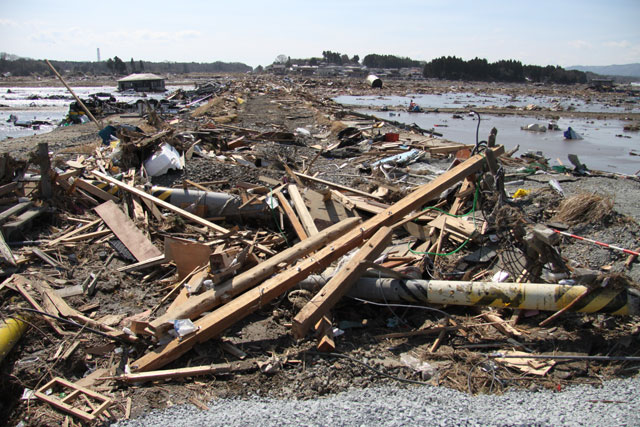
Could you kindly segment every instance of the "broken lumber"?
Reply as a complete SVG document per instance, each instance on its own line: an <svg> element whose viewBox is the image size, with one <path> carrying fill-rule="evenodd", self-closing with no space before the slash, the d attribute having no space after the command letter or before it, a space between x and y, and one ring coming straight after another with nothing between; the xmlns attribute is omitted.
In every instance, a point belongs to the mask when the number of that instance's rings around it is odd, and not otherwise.
<svg viewBox="0 0 640 427"><path fill-rule="evenodd" d="M87 422L92 422L113 403L111 399L87 388L79 386L62 378L56 377L36 391L34 392L34 396L47 403L55 407L71 414ZM81 395L86 398L91 397L100 404L96 407L90 404L92 410L88 412L73 406L73 402ZM65 388L73 390L71 393L63 392ZM47 394L51 388L55 391L50 396ZM58 398L61 394L66 396L61 399Z"/></svg>
<svg viewBox="0 0 640 427"><path fill-rule="evenodd" d="M280 205L289 219L298 237L302 241L308 238L304 228L295 214L289 203L282 193L279 191L275 193L280 203Z"/></svg>
<svg viewBox="0 0 640 427"><path fill-rule="evenodd" d="M134 194L145 200L149 200L155 204L173 212L196 223L207 227L219 233L226 235L231 234L231 231L223 227L217 225L203 218L199 217L180 208L145 192L100 172L92 171L92 172L96 177L112 184L117 185L122 189ZM270 255L275 255L274 251L260 244L254 245L263 252ZM251 244L251 241L242 238L243 243Z"/></svg>
<svg viewBox="0 0 640 427"><path fill-rule="evenodd" d="M367 268L363 261L373 261L391 241L392 229L383 225L374 236L361 247L358 251L327 283L302 309L293 320L293 333L295 338L300 339L304 337L311 326L318 322L340 299L358 279Z"/></svg>
<svg viewBox="0 0 640 427"><path fill-rule="evenodd" d="M102 222L102 219L98 219L91 222L59 237L47 243L47 246L53 246L64 240L90 229L101 222Z"/></svg>
<svg viewBox="0 0 640 427"><path fill-rule="evenodd" d="M195 322L199 330L182 340L174 339L164 346L148 353L131 364L132 368L137 371L156 369L176 359L187 352L198 342L204 342L220 334L226 329L284 293L313 272L326 268L329 264L359 245L367 238L374 234L380 227L392 225L411 212L418 209L431 200L437 197L445 190L471 174L481 170L485 163L483 155L475 155L463 163L442 174L430 182L420 187L381 213L377 215L328 244L311 258L303 260L285 271L273 277ZM503 145L491 149L499 155L505 151Z"/></svg>
<svg viewBox="0 0 640 427"><path fill-rule="evenodd" d="M158 318L150 323L150 329L159 332L171 328L173 319L192 319L222 302L224 298L230 298L252 287L277 271L279 265L283 263L289 264L296 260L301 258L314 251L356 226L360 220L351 218L340 222L305 240L285 250L252 268L223 283L211 290L206 291L199 295L195 295L189 298L188 302Z"/></svg>
<svg viewBox="0 0 640 427"><path fill-rule="evenodd" d="M323 184L329 187L338 189L360 195L368 198L372 198L382 200L379 196L375 196L369 193L352 188L338 184L333 183L329 181L325 180L301 173L297 172L292 172L297 176L305 179Z"/></svg>
<svg viewBox="0 0 640 427"><path fill-rule="evenodd" d="M160 380L180 378L205 375L212 375L229 372L231 368L230 364L223 363L225 364L219 364L164 370L151 371L147 372L125 374L117 377L113 377L114 379L131 383L141 383Z"/></svg>
<svg viewBox="0 0 640 427"><path fill-rule="evenodd" d="M308 236L312 236L318 234L318 230L305 204L304 200L299 191L298 187L294 184L290 184L288 187L288 191L295 209L298 214L300 220Z"/></svg>
<svg viewBox="0 0 640 427"><path fill-rule="evenodd" d="M162 254L136 226L118 207L114 202L110 200L98 206L94 209L107 225L122 242L124 245L139 262L162 255Z"/></svg>

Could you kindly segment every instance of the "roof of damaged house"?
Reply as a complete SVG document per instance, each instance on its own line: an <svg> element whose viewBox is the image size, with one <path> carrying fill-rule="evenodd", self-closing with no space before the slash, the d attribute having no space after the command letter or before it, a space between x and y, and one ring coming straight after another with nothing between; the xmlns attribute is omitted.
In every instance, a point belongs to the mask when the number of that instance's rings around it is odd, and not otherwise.
<svg viewBox="0 0 640 427"><path fill-rule="evenodd" d="M165 80L165 78L151 73L135 73L127 76L123 78L118 80L118 82L140 81L153 80Z"/></svg>

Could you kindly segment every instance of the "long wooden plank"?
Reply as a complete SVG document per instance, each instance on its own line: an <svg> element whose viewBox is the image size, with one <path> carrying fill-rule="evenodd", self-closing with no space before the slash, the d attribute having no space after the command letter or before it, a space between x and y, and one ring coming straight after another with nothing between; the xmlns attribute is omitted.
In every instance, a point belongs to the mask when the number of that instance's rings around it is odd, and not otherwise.
<svg viewBox="0 0 640 427"><path fill-rule="evenodd" d="M163 370L126 374L115 378L115 379L133 383L141 383L149 381L154 381L168 379L180 378L204 375L216 374L229 372L231 369L231 365L224 363L226 364L220 364L182 368L167 370Z"/></svg>
<svg viewBox="0 0 640 427"><path fill-rule="evenodd" d="M333 183L325 180L297 172L294 172L296 176L323 184L329 187L338 189L356 194L362 195L362 196L375 199L382 200L380 197L371 195L369 193L352 188L338 184Z"/></svg>
<svg viewBox="0 0 640 427"><path fill-rule="evenodd" d="M118 207L113 201L108 201L94 208L94 209L107 225L122 242L125 246L138 261L142 261L163 255L136 226Z"/></svg>
<svg viewBox="0 0 640 427"><path fill-rule="evenodd" d="M231 231L225 228L204 219L160 199L137 188L127 184L100 172L96 171L92 171L93 175L104 181L117 185L122 189L137 195L143 199L149 200L155 204L173 212L194 222L226 235L231 234ZM275 252L261 244L254 245L263 252L273 256ZM253 243L246 239L241 239L245 243L250 245Z"/></svg>
<svg viewBox="0 0 640 427"><path fill-rule="evenodd" d="M116 202L120 201L118 197L99 188L88 182L80 178L74 179L74 185L78 188L82 189L95 196L103 200L108 201L110 200Z"/></svg>
<svg viewBox="0 0 640 427"><path fill-rule="evenodd" d="M318 230L305 204L302 196L299 191L298 187L294 184L290 184L288 187L288 191L295 209L307 235L312 236L318 234Z"/></svg>
<svg viewBox="0 0 640 427"><path fill-rule="evenodd" d="M0 230L0 257L1 257L6 260L6 262L15 267L17 266L14 255L10 248L7 244L5 240L2 232Z"/></svg>
<svg viewBox="0 0 640 427"><path fill-rule="evenodd" d="M446 189L473 173L481 169L484 164L484 155L475 155L463 163L442 174L429 183L422 186L381 213L326 245L312 257L301 261L285 271L273 277L195 322L199 330L181 341L174 339L163 347L148 353L131 364L132 368L137 371L144 371L159 368L176 359L187 352L198 342L205 342L223 332L224 330L290 289L313 272L322 270L335 260L360 244L374 233L381 227L393 224L405 216L439 195ZM499 146L492 149L498 156L504 152L504 146Z"/></svg>
<svg viewBox="0 0 640 427"><path fill-rule="evenodd" d="M163 253L163 255L140 262L126 266L118 268L117 271L127 273L154 266L163 264L169 261Z"/></svg>
<svg viewBox="0 0 640 427"><path fill-rule="evenodd" d="M59 237L47 243L47 246L53 246L66 239L90 229L100 223L103 219L98 219L91 222L74 230Z"/></svg>
<svg viewBox="0 0 640 427"><path fill-rule="evenodd" d="M356 218L349 218L329 227L316 235L298 243L250 269L217 286L213 289L191 297L188 302L174 310L170 310L164 315L150 323L151 329L159 332L171 327L172 319L180 319L193 318L221 303L224 298L230 298L250 288L276 272L281 264L289 264L320 248L356 226L360 220Z"/></svg>
<svg viewBox="0 0 640 427"><path fill-rule="evenodd" d="M293 320L293 335L298 339L303 338L309 329L323 317L347 292L367 268L363 261L372 261L390 244L392 233L392 228L382 226L356 253L325 285L302 309Z"/></svg>
<svg viewBox="0 0 640 427"><path fill-rule="evenodd" d="M21 276L14 276L16 281L15 282L15 287L22 295L32 306L35 310L48 313L49 311L41 307L24 286L28 282ZM61 336L65 336L65 331L60 328L54 320L49 317L44 316L44 321L57 333ZM58 313L56 313L49 313L54 315Z"/></svg>
<svg viewBox="0 0 640 427"><path fill-rule="evenodd" d="M289 203L282 193L278 191L275 193L285 213L289 219L297 235L300 240L304 240L308 237L304 228L300 222L298 218L291 207Z"/></svg>

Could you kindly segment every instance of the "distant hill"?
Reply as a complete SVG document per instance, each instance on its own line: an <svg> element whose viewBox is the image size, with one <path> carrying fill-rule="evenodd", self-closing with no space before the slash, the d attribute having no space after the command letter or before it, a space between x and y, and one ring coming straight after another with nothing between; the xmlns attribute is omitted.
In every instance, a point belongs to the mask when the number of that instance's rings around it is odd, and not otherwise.
<svg viewBox="0 0 640 427"><path fill-rule="evenodd" d="M566 67L566 69L571 70L577 70L585 72L590 72L595 73L600 75L615 76L619 76L636 77L640 78L640 63L635 63L631 64L616 65L600 66L581 66L581 65Z"/></svg>

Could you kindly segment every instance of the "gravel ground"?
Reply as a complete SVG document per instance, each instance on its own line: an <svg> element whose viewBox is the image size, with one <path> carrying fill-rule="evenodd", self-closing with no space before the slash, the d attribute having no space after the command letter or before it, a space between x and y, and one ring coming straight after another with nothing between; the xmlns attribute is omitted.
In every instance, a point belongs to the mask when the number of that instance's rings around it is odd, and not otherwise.
<svg viewBox="0 0 640 427"><path fill-rule="evenodd" d="M208 412L189 405L180 405L161 411L155 411L138 419L114 424L118 426L144 426L151 425L174 426L279 426L286 425L309 426L333 425L348 426L383 425L388 426L411 425L468 426L627 426L640 425L640 399L636 398L640 386L640 378L610 381L598 388L586 385L569 388L562 392L540 391L511 391L501 395L482 395L473 397L447 388L424 386L401 389L390 387L348 391L329 397L304 401L267 399L257 396L247 400L221 399L210 402Z"/></svg>

